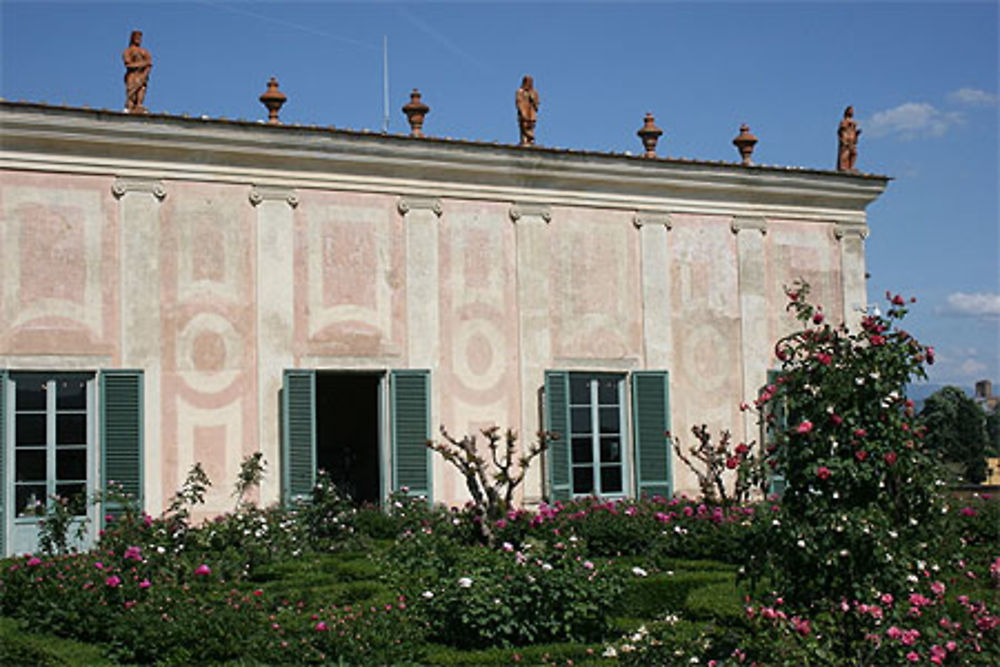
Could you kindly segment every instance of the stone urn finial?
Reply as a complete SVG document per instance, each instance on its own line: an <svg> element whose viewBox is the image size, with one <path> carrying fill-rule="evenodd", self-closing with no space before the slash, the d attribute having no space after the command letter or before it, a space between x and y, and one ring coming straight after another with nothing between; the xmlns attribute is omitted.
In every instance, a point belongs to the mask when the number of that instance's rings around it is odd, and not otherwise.
<svg viewBox="0 0 1000 667"><path fill-rule="evenodd" d="M267 89L259 98L260 102L268 109L269 115L268 123L273 124L279 124L279 120L278 115L279 111L288 98L278 90L278 82L275 77L271 77L267 85Z"/></svg>
<svg viewBox="0 0 1000 667"><path fill-rule="evenodd" d="M644 158L656 158L656 147L659 139L664 131L655 125L655 119L652 113L646 113L644 121L644 126L635 133L641 140L645 150Z"/></svg>
<svg viewBox="0 0 1000 667"><path fill-rule="evenodd" d="M748 125L745 123L741 125L739 135L733 139L732 143L735 145L741 156L742 160L742 165L747 166L751 164L751 158L755 145L758 141L757 137L750 133Z"/></svg>
<svg viewBox="0 0 1000 667"><path fill-rule="evenodd" d="M429 106L421 101L421 94L418 89L414 88L411 93L410 98L410 102L403 106L402 110L406 116L411 128L410 136L419 137L423 136L422 128L426 115L430 110Z"/></svg>

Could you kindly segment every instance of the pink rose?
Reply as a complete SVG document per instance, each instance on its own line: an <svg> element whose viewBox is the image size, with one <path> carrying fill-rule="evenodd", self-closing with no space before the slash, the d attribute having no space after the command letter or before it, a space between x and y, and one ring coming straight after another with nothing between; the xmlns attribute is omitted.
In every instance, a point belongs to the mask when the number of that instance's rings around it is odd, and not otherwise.
<svg viewBox="0 0 1000 667"><path fill-rule="evenodd" d="M107 578L105 582L108 587L115 588L120 585L122 580L116 575L112 575Z"/></svg>
<svg viewBox="0 0 1000 667"><path fill-rule="evenodd" d="M818 325L822 323L824 319L824 314L821 312L816 312L813 317L812 320L815 325Z"/></svg>
<svg viewBox="0 0 1000 667"><path fill-rule="evenodd" d="M796 431L800 434L807 434L813 429L813 425L809 420L805 420L799 424Z"/></svg>
<svg viewBox="0 0 1000 667"><path fill-rule="evenodd" d="M825 480L829 478L832 474L829 468L824 466L820 466L817 470L816 474L820 479Z"/></svg>
<svg viewBox="0 0 1000 667"><path fill-rule="evenodd" d="M890 466L894 465L897 460L897 456L895 452L890 451L884 455L884 459L886 463Z"/></svg>
<svg viewBox="0 0 1000 667"><path fill-rule="evenodd" d="M206 576L210 575L212 571L211 571L210 567L206 564L201 564L195 569L194 574L197 576Z"/></svg>

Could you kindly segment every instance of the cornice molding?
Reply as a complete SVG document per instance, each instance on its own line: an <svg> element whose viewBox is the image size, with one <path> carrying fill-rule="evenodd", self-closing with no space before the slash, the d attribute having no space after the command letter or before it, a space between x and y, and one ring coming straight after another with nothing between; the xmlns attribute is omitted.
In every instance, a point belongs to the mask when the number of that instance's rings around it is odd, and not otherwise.
<svg viewBox="0 0 1000 667"><path fill-rule="evenodd" d="M162 201L167 195L167 191L161 180L155 180L128 178L122 178L120 177L115 179L112 185L111 190L116 199L120 199L129 193L147 193L153 195L158 201Z"/></svg>
<svg viewBox="0 0 1000 667"><path fill-rule="evenodd" d="M737 216L732 219L731 229L735 235L744 230L754 230L759 231L762 235L766 235L768 230L768 225L765 217L755 216Z"/></svg>
<svg viewBox="0 0 1000 667"><path fill-rule="evenodd" d="M405 216L411 211L422 210L428 210L435 214L436 217L440 217L443 213L443 209L440 198L436 197L421 197L407 196L405 197L400 197L397 203L397 207L400 213Z"/></svg>
<svg viewBox="0 0 1000 667"><path fill-rule="evenodd" d="M635 227L640 229L644 226L653 225L662 225L669 231L673 228L672 214L668 212L644 211L637 211L633 217L633 223Z"/></svg>
<svg viewBox="0 0 1000 667"><path fill-rule="evenodd" d="M511 220L516 223L523 219L534 217L540 218L546 223L551 222L551 208L548 204L519 203L511 206L509 213Z"/></svg>
<svg viewBox="0 0 1000 667"><path fill-rule="evenodd" d="M293 208L297 207L299 203L299 199L295 190L290 188L285 188L270 186L261 186L255 185L251 187L248 198L251 204L256 207L266 201L283 201Z"/></svg>
<svg viewBox="0 0 1000 667"><path fill-rule="evenodd" d="M441 197L603 208L617 211L668 210L675 213L764 216L770 218L865 224L865 208L885 190L888 177L841 174L835 172L634 158L617 155L543 149L527 151L516 147L427 139L417 141L401 136L337 132L318 128L268 126L156 116L133 116L68 109L39 108L0 103L0 168L101 175L115 174L169 180L273 185L390 194L433 192Z"/></svg>

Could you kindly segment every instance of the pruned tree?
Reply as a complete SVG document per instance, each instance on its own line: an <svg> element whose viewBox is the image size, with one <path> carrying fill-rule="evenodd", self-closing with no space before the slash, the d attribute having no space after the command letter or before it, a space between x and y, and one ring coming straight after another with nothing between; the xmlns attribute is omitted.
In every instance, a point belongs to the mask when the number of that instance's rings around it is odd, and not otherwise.
<svg viewBox="0 0 1000 667"><path fill-rule="evenodd" d="M481 519L480 524L483 537L489 544L493 545L493 530L497 522L504 517L513 504L515 490L521 484L532 461L546 450L549 442L554 436L544 431L539 432L537 441L525 452L518 454L517 434L509 428L501 435L499 427L494 426L480 430L485 440L488 457L481 455L476 435L467 435L459 439L451 436L442 425L441 430L442 442L428 441L427 446L437 452L463 475L472 500L474 510Z"/></svg>

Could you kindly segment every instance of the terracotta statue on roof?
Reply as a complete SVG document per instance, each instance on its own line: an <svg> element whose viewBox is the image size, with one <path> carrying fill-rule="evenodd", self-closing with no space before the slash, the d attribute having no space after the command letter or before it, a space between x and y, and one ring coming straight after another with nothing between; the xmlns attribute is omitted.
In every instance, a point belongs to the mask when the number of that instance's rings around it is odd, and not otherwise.
<svg viewBox="0 0 1000 667"><path fill-rule="evenodd" d="M152 58L149 52L141 46L143 32L136 30L131 33L129 46L124 52L122 57L126 70L124 78L126 90L126 100L125 111L129 113L146 113L147 109L143 105L152 63Z"/></svg>
<svg viewBox="0 0 1000 667"><path fill-rule="evenodd" d="M533 77L524 75L521 87L517 90L515 98L520 131L520 145L525 146L535 145L535 128L539 103L539 92L533 88Z"/></svg>
<svg viewBox="0 0 1000 667"><path fill-rule="evenodd" d="M854 111L852 106L848 106L845 110L838 129L838 137L839 141L837 167L837 171L856 172L855 166L857 158L857 145L861 130L853 119Z"/></svg>

